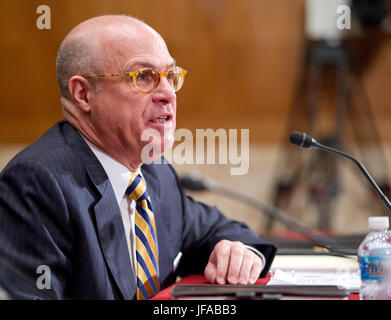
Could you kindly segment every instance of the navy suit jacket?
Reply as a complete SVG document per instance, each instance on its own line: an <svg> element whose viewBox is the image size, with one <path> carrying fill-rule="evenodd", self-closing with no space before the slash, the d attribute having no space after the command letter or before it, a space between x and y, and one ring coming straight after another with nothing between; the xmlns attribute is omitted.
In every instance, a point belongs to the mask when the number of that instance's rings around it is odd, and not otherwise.
<svg viewBox="0 0 391 320"><path fill-rule="evenodd" d="M61 121L48 130L39 140L15 156L4 169L0 176L0 275L3 285L13 298L98 299L134 299L136 291L121 214L110 182L102 166L77 130L65 121ZM160 280L162 289L175 282L176 276L203 272L211 252L217 242L223 239L238 240L259 250L266 257L266 265L261 276L265 276L275 255L276 248L262 240L244 224L228 219L216 208L200 203L185 195L179 184L178 177L170 164L144 164L141 169L145 178L154 209L159 247ZM50 289L39 289L37 285L39 277L44 274L36 271L42 265L50 268ZM183 255L178 269L174 272L173 260L180 251Z"/></svg>

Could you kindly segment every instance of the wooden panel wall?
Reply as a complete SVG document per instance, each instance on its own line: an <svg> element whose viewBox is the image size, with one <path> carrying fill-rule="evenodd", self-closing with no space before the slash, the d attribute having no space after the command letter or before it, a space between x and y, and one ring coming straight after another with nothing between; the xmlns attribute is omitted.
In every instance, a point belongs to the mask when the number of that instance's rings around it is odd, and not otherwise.
<svg viewBox="0 0 391 320"><path fill-rule="evenodd" d="M55 67L55 58L58 46L68 31L78 23L95 15L118 13L135 15L145 21L161 33L178 63L189 71L185 86L178 94L178 128L249 128L251 140L257 142L274 142L279 141L287 123L287 112L290 106L302 52L303 38L304 0L117 0L113 1L105 0L15 0L0 2L0 55L0 143L27 143L36 139L50 126L61 118ZM375 114L381 127L382 137L391 141L391 130L387 124L391 114L390 110L391 92L388 87L391 68L391 45L388 41L380 50L375 61L365 74L365 84L369 90ZM50 5L52 15L52 30L39 30L36 26L36 8L42 4Z"/></svg>

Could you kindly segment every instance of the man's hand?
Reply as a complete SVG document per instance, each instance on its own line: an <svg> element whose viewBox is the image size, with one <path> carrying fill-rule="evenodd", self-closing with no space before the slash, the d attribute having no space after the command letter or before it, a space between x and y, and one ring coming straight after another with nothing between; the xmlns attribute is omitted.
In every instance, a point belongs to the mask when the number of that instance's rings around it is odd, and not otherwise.
<svg viewBox="0 0 391 320"><path fill-rule="evenodd" d="M216 245L211 254L207 265L205 269L204 274L208 282L212 283L223 284L227 283L232 284L254 284L257 280L263 267L262 259L256 254L244 246L244 244L238 241L234 242L226 240L221 240Z"/></svg>

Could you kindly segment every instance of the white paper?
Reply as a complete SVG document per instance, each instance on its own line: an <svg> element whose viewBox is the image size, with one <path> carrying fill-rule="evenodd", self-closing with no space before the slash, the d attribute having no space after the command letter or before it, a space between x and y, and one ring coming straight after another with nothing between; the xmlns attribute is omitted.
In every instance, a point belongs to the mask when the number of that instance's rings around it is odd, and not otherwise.
<svg viewBox="0 0 391 320"><path fill-rule="evenodd" d="M334 286L338 286L353 290L359 290L361 284L361 280L359 271L330 272L313 271L294 271L288 272L277 269L272 275L270 280L267 285L313 285Z"/></svg>

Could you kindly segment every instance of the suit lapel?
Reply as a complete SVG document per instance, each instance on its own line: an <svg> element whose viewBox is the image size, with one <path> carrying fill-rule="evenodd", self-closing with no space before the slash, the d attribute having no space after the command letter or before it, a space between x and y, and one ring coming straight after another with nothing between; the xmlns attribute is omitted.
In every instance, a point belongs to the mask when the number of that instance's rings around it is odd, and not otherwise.
<svg viewBox="0 0 391 320"><path fill-rule="evenodd" d="M136 291L126 238L120 210L116 201L114 193L109 180L103 168L93 153L79 133L71 126L65 122L64 127L64 135L68 143L78 154L87 172L99 195L96 202L91 206L95 217L96 224L99 241L108 267L124 299L133 299L135 295Z"/></svg>
<svg viewBox="0 0 391 320"><path fill-rule="evenodd" d="M94 211L98 234L102 250L106 259L107 264L122 294L125 299L133 299L136 291L132 269L121 215L116 201L112 201L115 197L110 183L107 179L106 182L98 186L98 188L101 192L102 196L98 202L94 205Z"/></svg>

